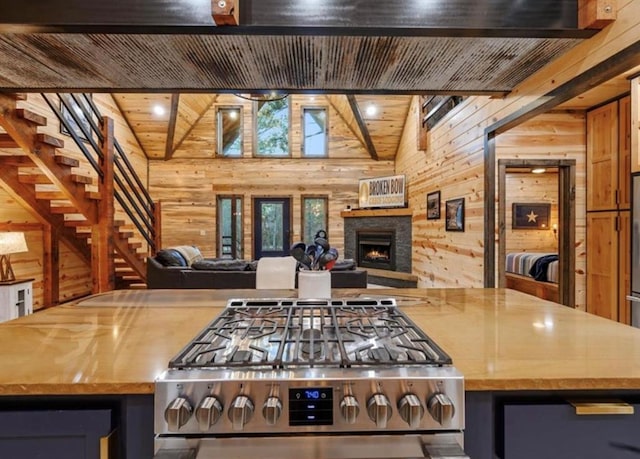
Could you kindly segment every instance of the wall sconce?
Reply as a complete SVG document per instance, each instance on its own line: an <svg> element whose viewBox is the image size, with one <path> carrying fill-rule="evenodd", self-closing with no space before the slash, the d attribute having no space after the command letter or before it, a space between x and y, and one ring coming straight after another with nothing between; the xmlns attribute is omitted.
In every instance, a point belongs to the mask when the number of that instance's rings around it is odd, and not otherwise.
<svg viewBox="0 0 640 459"><path fill-rule="evenodd" d="M15 277L10 260L10 254L17 253L27 252L28 249L25 238L24 233L20 232L5 232L0 234L0 283L3 283L15 281Z"/></svg>
<svg viewBox="0 0 640 459"><path fill-rule="evenodd" d="M557 239L558 227L558 225L554 223L552 226L552 228L553 234L555 239Z"/></svg>

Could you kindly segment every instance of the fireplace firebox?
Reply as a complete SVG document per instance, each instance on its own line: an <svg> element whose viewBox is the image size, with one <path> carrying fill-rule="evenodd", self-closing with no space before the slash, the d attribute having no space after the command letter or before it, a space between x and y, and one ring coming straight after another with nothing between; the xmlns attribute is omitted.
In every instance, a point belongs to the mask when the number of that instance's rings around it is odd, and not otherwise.
<svg viewBox="0 0 640 459"><path fill-rule="evenodd" d="M357 264L361 267L395 271L395 231L357 231Z"/></svg>

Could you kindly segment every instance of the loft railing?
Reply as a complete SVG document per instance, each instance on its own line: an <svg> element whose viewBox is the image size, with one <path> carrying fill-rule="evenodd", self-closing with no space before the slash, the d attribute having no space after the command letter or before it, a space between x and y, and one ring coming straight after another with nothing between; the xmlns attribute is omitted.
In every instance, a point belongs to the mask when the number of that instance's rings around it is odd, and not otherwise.
<svg viewBox="0 0 640 459"><path fill-rule="evenodd" d="M84 156L97 174L102 184L105 175L100 166L103 157L101 146L105 138L102 131L103 123L103 117L89 93L68 93L66 94L41 94L60 122L64 133L70 135ZM156 253L156 206L118 141L114 136L114 198L120 205L139 232L149 245L151 253Z"/></svg>

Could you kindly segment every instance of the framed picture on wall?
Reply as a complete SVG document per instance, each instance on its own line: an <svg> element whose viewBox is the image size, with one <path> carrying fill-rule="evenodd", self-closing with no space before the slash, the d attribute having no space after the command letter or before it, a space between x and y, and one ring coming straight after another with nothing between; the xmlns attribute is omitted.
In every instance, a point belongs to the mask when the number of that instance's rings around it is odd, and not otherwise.
<svg viewBox="0 0 640 459"><path fill-rule="evenodd" d="M440 191L436 191L427 194L426 202L427 204L427 220L435 220L440 219Z"/></svg>
<svg viewBox="0 0 640 459"><path fill-rule="evenodd" d="M465 201L464 198L455 198L457 199L447 200L445 206L445 229L448 231L464 231L464 205Z"/></svg>
<svg viewBox="0 0 640 459"><path fill-rule="evenodd" d="M549 222L551 206L549 203L512 203L512 229L526 229L545 230L549 229Z"/></svg>

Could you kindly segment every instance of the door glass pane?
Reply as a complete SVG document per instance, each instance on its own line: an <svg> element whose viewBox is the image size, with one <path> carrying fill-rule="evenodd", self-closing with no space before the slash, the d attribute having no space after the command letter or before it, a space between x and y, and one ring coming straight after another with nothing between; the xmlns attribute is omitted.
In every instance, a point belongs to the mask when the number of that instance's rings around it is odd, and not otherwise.
<svg viewBox="0 0 640 459"><path fill-rule="evenodd" d="M236 204L235 208L234 217L236 227L235 248L235 258L241 259L244 258L243 245L243 231L242 198L236 198Z"/></svg>
<svg viewBox="0 0 640 459"><path fill-rule="evenodd" d="M313 242L315 234L320 230L327 230L327 199L323 197L317 198L304 198L303 203L303 229L304 241L308 244Z"/></svg>
<svg viewBox="0 0 640 459"><path fill-rule="evenodd" d="M242 198L226 197L218 197L218 225L219 231L217 244L218 248L218 257L225 258L243 258L242 241L243 237L242 224Z"/></svg>
<svg viewBox="0 0 640 459"><path fill-rule="evenodd" d="M283 205L280 203L262 203L261 211L262 219L261 224L262 244L261 251L281 251L285 249L282 244L284 231L283 224Z"/></svg>
<svg viewBox="0 0 640 459"><path fill-rule="evenodd" d="M242 156L242 124L241 107L227 107L218 109L218 116L217 137L218 141L217 150L218 155L227 156Z"/></svg>
<svg viewBox="0 0 640 459"><path fill-rule="evenodd" d="M289 102L288 97L279 100L255 102L255 106L256 116L256 156L289 156Z"/></svg>
<svg viewBox="0 0 640 459"><path fill-rule="evenodd" d="M303 156L320 157L326 156L327 151L326 118L326 109L322 108L305 108L303 111Z"/></svg>

